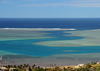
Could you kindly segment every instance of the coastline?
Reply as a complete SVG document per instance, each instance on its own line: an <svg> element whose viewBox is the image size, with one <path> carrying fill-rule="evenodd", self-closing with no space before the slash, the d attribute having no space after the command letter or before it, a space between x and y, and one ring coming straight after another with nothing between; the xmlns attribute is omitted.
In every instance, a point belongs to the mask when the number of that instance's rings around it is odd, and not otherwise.
<svg viewBox="0 0 100 71"><path fill-rule="evenodd" d="M54 58L50 57L34 57L22 55L4 55L3 58L2 62L3 60L3 65L16 65L27 64L32 65L36 64L37 66L46 67L51 67L50 64L56 64L56 66L61 66L59 67L68 66L72 66L75 65L73 66L80 64L85 64L98 61L100 59L98 58L99 59L95 58L77 58L77 59L74 57L59 58L56 58L52 57Z"/></svg>

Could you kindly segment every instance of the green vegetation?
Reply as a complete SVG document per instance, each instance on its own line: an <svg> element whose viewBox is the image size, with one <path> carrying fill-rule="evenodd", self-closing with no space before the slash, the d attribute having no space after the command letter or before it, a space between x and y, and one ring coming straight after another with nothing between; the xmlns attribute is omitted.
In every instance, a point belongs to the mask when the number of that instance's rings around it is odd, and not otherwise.
<svg viewBox="0 0 100 71"><path fill-rule="evenodd" d="M0 69L0 70L7 71L100 71L100 64L97 64L97 62L91 62L93 63L89 63L84 65L77 68L75 67L77 66L71 66L67 67L69 66L61 67L57 66L53 67L53 66L45 68L38 66L37 66L34 64L33 66L27 65L29 64L19 65L10 65L2 66L4 67ZM53 65L53 64L52 63L52 65Z"/></svg>

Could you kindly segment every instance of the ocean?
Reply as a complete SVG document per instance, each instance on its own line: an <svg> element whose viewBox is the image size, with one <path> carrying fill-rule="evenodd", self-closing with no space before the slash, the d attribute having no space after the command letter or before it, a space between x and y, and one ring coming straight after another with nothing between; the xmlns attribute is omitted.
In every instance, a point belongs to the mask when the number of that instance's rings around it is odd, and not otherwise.
<svg viewBox="0 0 100 71"><path fill-rule="evenodd" d="M100 47L99 43L97 44L99 37L95 35L100 35L98 31L99 31L100 27L100 18L0 18L0 53L1 53L0 55L3 55L5 59L6 62L7 60L10 64L11 62L8 61L12 61L16 63L18 63L18 59L20 59L24 56L28 61L27 57L28 55L28 58L33 58L35 64L38 64L42 66L44 65L45 66L46 64L55 63L59 65L66 65L66 63L66 61L68 65L73 64L80 63L78 62L83 63L81 62L87 63L86 60L88 60L88 62L99 60ZM76 30L48 30L39 31L42 30L43 29L74 29ZM29 29L34 29L34 28L39 29L41 29L38 31L30 30L21 30L22 28ZM15 57L17 61L14 61L12 60L14 56ZM94 34L94 31L92 30L97 30L97 33ZM68 63L67 61L71 62L72 59L73 63ZM41 63L41 60L43 61L45 63ZM38 60L37 61L35 60L34 59L34 58ZM39 61L38 59L42 59ZM10 58L11 60L7 59ZM28 60L31 61L32 63L32 60ZM91 37L92 39L92 40L90 39ZM5 62L4 62L5 64L7 63ZM21 29L19 30L17 29ZM64 60L65 62L63 62ZM73 35L74 34L76 35ZM97 37L94 37L95 36ZM87 38L89 39L86 39ZM93 39L94 38L96 39Z"/></svg>
<svg viewBox="0 0 100 71"><path fill-rule="evenodd" d="M0 18L0 28L73 28L81 30L92 29L99 29L100 27L100 18Z"/></svg>

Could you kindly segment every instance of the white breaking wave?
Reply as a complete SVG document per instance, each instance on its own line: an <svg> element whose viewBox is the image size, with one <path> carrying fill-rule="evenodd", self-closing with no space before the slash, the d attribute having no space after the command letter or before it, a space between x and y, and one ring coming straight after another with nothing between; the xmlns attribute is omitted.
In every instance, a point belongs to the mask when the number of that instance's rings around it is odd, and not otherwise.
<svg viewBox="0 0 100 71"><path fill-rule="evenodd" d="M45 30L75 30L77 29L69 28L0 28L2 30L42 30L40 31Z"/></svg>

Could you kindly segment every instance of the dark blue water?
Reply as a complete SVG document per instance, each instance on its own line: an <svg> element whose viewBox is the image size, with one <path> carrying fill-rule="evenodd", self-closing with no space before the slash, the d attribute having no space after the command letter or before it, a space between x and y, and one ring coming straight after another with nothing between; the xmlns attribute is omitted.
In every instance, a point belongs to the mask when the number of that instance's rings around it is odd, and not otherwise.
<svg viewBox="0 0 100 71"><path fill-rule="evenodd" d="M82 30L87 29L99 29L100 27L100 18L0 18L0 28L73 28Z"/></svg>
<svg viewBox="0 0 100 71"><path fill-rule="evenodd" d="M22 55L37 56L47 56L57 54L74 54L79 53L77 54L84 53L98 53L100 52L100 48L99 46L97 47L98 46L94 47L96 46L88 47L90 46L86 47L55 47L45 46L32 44L34 43L42 41L46 41L63 40L71 40L80 39L84 39L84 37L68 36L64 36L62 35L66 35L70 33L63 33L63 31L44 31L47 33L51 33L53 34L46 35L44 36L49 36L55 37L57 38L43 39L27 40L22 40L6 41L0 41L0 49L1 51L5 51L15 53ZM17 19L13 18L15 19L9 18L11 19L6 19L2 18L4 19L0 19L0 28L73 28L79 30L83 30L96 29L100 29L100 18L90 19L91 18L86 19L88 18L81 19L83 18L79 19L80 18L73 19L75 18L69 19L64 18L60 19L61 18L57 19L58 18L53 19L52 18L50 19L34 19L30 18L26 19ZM64 50L78 50L78 52L64 52ZM26 44L27 43L29 44Z"/></svg>

